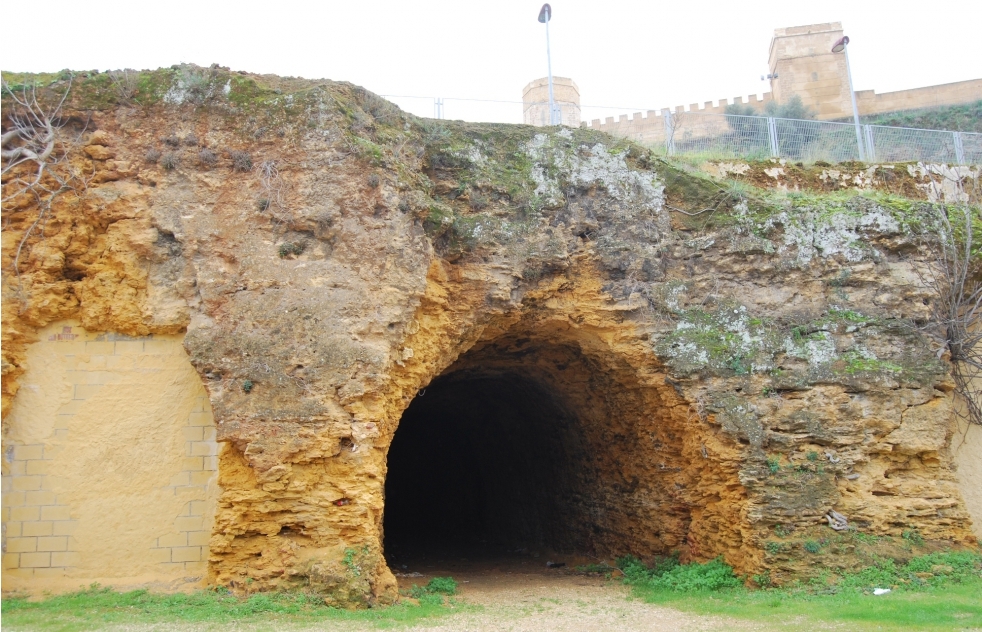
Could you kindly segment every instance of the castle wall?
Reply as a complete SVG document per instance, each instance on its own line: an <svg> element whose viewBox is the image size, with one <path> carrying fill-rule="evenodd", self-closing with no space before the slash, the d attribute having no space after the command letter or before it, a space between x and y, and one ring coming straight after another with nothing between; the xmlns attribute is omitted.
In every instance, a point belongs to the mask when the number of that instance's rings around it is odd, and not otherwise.
<svg viewBox="0 0 982 632"><path fill-rule="evenodd" d="M722 121L718 116L726 114L726 109L730 105L727 99L720 99L715 106L712 101L707 101L701 106L697 103L690 104L687 108L679 105L673 110L665 108L660 111L649 110L645 113L637 112L630 115L620 115L617 120L612 117L583 122L582 126L608 133L614 136L628 138L637 142L648 144L664 144L667 134L672 133L677 135L681 130L697 135L711 131L716 132ZM762 95L750 95L745 102L743 97L735 97L733 104L750 107L762 114L767 103L773 100L773 94L769 92ZM672 114L672 119L666 123L668 113Z"/></svg>
<svg viewBox="0 0 982 632"><path fill-rule="evenodd" d="M877 114L942 106L957 105L982 100L982 79L971 80L878 94L874 90L856 91L857 105L861 115Z"/></svg>
<svg viewBox="0 0 982 632"><path fill-rule="evenodd" d="M820 24L776 29L769 50L769 69L777 77L770 80L771 90L760 97L752 95L745 101L739 97L733 100L735 104L748 105L761 114L769 101L784 103L796 94L814 112L816 120L833 120L851 117L853 113L849 87L845 54L830 52L834 43L844 35L840 21ZM685 121L685 115L724 114L729 102L722 98L715 107L711 102L647 112L593 120L585 126L639 142L650 144L665 144L666 130L677 136L680 128L693 137L718 132L724 121L716 117L689 116ZM982 79L953 83L878 94L874 90L856 91L858 113L865 115L967 103L982 99ZM682 117L666 126L664 114L670 112Z"/></svg>
<svg viewBox="0 0 982 632"><path fill-rule="evenodd" d="M171 586L200 581L207 573L208 548L216 502L218 447L209 399L182 346L183 335L128 336L84 331L75 321L62 321L44 328L27 353L27 369L5 425L3 472L3 581L5 589L23 589L33 592L74 588L96 582L117 587L140 584Z"/></svg>

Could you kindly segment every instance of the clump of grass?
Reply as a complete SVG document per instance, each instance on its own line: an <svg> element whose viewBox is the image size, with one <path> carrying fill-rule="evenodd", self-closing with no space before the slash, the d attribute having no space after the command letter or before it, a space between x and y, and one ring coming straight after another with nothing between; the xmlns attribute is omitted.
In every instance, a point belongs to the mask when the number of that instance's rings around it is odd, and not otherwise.
<svg viewBox="0 0 982 632"><path fill-rule="evenodd" d="M375 173L369 175L367 179L367 183L370 188L378 188L381 182L380 177Z"/></svg>
<svg viewBox="0 0 982 632"><path fill-rule="evenodd" d="M208 167L214 166L218 161L218 156L211 150L203 147L198 154L198 160L201 165Z"/></svg>
<svg viewBox="0 0 982 632"><path fill-rule="evenodd" d="M409 596L417 600L422 604L428 604L435 605L443 603L444 596L450 597L456 594L457 586L457 582L451 577L433 577L426 585L421 587L414 584L409 591Z"/></svg>
<svg viewBox="0 0 982 632"><path fill-rule="evenodd" d="M777 474L780 470L780 465L779 461L777 457L767 457L767 463L768 469L771 474Z"/></svg>
<svg viewBox="0 0 982 632"><path fill-rule="evenodd" d="M683 592L715 591L739 587L742 582L733 574L733 569L719 558L703 564L697 563L683 565L679 563L678 556L659 559L651 566L646 565L632 555L617 559L617 565L624 574L627 583L643 586L649 589Z"/></svg>
<svg viewBox="0 0 982 632"><path fill-rule="evenodd" d="M485 195L475 192L470 195L469 204L472 209L476 211L480 211L484 209L488 206L488 199Z"/></svg>
<svg viewBox="0 0 982 632"><path fill-rule="evenodd" d="M821 544L815 540L810 539L804 542L803 547L806 551L812 554L818 554L821 550Z"/></svg>
<svg viewBox="0 0 982 632"><path fill-rule="evenodd" d="M271 203L269 199L265 198L260 198L257 202L257 207L260 212L266 211L270 206Z"/></svg>
<svg viewBox="0 0 982 632"><path fill-rule="evenodd" d="M229 153L233 164L233 171L246 172L251 170L253 165L252 158L247 152L239 150L234 150Z"/></svg>
<svg viewBox="0 0 982 632"><path fill-rule="evenodd" d="M920 546L924 546L924 539L917 530L913 529L907 529L902 532L902 538L908 542L913 545Z"/></svg>
<svg viewBox="0 0 982 632"><path fill-rule="evenodd" d="M190 133L184 137L183 141L185 145L190 146L196 146L199 144L199 140L194 133Z"/></svg>
<svg viewBox="0 0 982 632"><path fill-rule="evenodd" d="M161 151L155 148L151 148L145 153L144 158L145 162L149 164L156 164L160 159L162 155Z"/></svg>
<svg viewBox="0 0 982 632"><path fill-rule="evenodd" d="M174 148L180 147L181 143L181 139L173 133L161 139L167 145Z"/></svg>
<svg viewBox="0 0 982 632"><path fill-rule="evenodd" d="M244 393L248 394L252 391L254 387L254 383L250 380L245 380L242 384L242 389Z"/></svg>
<svg viewBox="0 0 982 632"><path fill-rule="evenodd" d="M173 152L167 152L161 156L159 163L165 170L170 171L176 169L180 163L180 153L175 151Z"/></svg>

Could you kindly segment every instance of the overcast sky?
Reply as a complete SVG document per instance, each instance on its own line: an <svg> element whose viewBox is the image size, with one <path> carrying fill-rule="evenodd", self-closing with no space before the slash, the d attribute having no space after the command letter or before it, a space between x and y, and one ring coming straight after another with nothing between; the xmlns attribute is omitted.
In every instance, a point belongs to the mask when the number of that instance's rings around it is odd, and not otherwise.
<svg viewBox="0 0 982 632"><path fill-rule="evenodd" d="M444 97L446 118L521 122L521 104L466 103L451 98L520 101L523 85L546 74L544 27L535 20L541 3L536 0L459 1L439 0L354 2L349 0L237 2L170 0L162 2L46 0L43 15L14 24L8 1L0 65L4 70L25 71L155 68L187 61L206 66L216 62L234 70L349 81L384 95L419 95L424 99L392 98L405 109L427 117L433 114L432 96ZM765 92L769 41L775 28L840 20L852 41L850 51L855 87L883 92L982 77L982 1L952 0L934 3L866 0L702 2L654 2L555 0L551 27L553 75L572 77L580 89L584 106L583 117L588 119Z"/></svg>

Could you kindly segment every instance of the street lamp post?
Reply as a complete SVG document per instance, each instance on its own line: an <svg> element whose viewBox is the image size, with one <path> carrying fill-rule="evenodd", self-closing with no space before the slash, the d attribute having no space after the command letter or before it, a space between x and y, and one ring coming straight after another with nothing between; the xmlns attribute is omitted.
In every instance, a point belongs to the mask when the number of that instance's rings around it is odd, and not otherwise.
<svg viewBox="0 0 982 632"><path fill-rule="evenodd" d="M834 45L832 49L833 53L844 52L847 68L847 75L852 105L857 142L860 160L865 162L866 158L858 114L858 109L851 76L851 70L848 55L848 45L850 41L848 36L843 36Z"/></svg>
<svg viewBox="0 0 982 632"><path fill-rule="evenodd" d="M550 125L557 125L561 123L559 112L554 100L553 81L551 70L551 56L549 38L549 29L548 25L551 18L551 14L552 10L550 4L546 3L541 8L538 17L538 21L545 24L546 28L547 50L548 82Z"/></svg>

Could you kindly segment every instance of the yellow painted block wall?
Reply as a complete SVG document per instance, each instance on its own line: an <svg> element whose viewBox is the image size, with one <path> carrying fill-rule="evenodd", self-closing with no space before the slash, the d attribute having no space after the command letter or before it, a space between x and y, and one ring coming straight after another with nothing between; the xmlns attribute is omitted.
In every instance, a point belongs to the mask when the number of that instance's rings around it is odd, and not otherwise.
<svg viewBox="0 0 982 632"><path fill-rule="evenodd" d="M4 429L2 470L3 588L32 591L72 589L95 582L120 587L130 585L178 586L201 582L207 571L208 546L218 492L217 479L218 444L208 399L200 380L190 364L179 335L155 335L136 338L110 333L85 332L76 322L63 321L47 327L28 351L26 371Z"/></svg>

